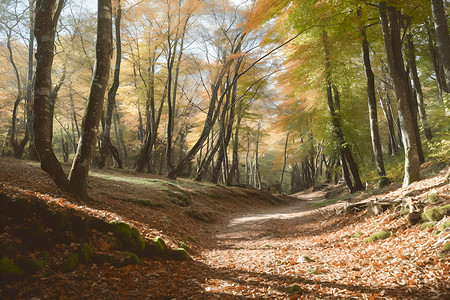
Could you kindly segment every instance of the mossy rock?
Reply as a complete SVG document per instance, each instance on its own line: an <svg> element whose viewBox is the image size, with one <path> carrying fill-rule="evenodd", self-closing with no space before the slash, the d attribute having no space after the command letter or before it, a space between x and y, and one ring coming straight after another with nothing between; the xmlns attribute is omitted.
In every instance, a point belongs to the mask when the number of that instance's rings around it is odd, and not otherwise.
<svg viewBox="0 0 450 300"><path fill-rule="evenodd" d="M87 244L83 244L78 248L77 255L78 253L79 262L83 264L89 264L93 259L94 253L90 246Z"/></svg>
<svg viewBox="0 0 450 300"><path fill-rule="evenodd" d="M14 279L18 278L24 274L24 272L16 263L5 256L3 256L0 260L0 279L3 281Z"/></svg>
<svg viewBox="0 0 450 300"><path fill-rule="evenodd" d="M448 256L450 253L450 242L447 242L443 247L439 255L439 256L444 257Z"/></svg>
<svg viewBox="0 0 450 300"><path fill-rule="evenodd" d="M439 227L441 230L445 230L446 228L450 228L450 221L449 221L447 222L446 222L440 225Z"/></svg>
<svg viewBox="0 0 450 300"><path fill-rule="evenodd" d="M179 241L181 242L178 242L178 246L181 248L186 249L184 250L188 251L190 250L190 246L183 242L184 241Z"/></svg>
<svg viewBox="0 0 450 300"><path fill-rule="evenodd" d="M138 256L134 253L127 251L126 251L122 253L124 254L126 258L124 262L125 262L126 265L135 264L140 264L141 262L141 261Z"/></svg>
<svg viewBox="0 0 450 300"><path fill-rule="evenodd" d="M292 294L299 295L304 292L303 291L301 287L297 284L295 284L289 288L289 293Z"/></svg>
<svg viewBox="0 0 450 300"><path fill-rule="evenodd" d="M438 223L434 221L432 222L428 222L421 225L420 230L423 230L428 229L433 227Z"/></svg>
<svg viewBox="0 0 450 300"><path fill-rule="evenodd" d="M162 237L159 236L155 238L154 237L153 241L156 247L157 247L157 251L160 253L164 253L167 247L165 242L162 238Z"/></svg>
<svg viewBox="0 0 450 300"><path fill-rule="evenodd" d="M74 236L79 240L83 242L88 242L91 234L90 222L90 218L84 217L74 215L70 218L72 225L72 231Z"/></svg>
<svg viewBox="0 0 450 300"><path fill-rule="evenodd" d="M176 249L172 249L169 253L169 258L171 258L177 260L190 260L191 258L188 252L183 248L174 248Z"/></svg>
<svg viewBox="0 0 450 300"><path fill-rule="evenodd" d="M70 272L74 270L75 270L79 263L79 257L77 253L71 253L63 259L61 266L62 270L65 272Z"/></svg>
<svg viewBox="0 0 450 300"><path fill-rule="evenodd" d="M373 242L375 241L389 238L391 236L391 232L389 231L379 231L374 233L365 240L366 243Z"/></svg>
<svg viewBox="0 0 450 300"><path fill-rule="evenodd" d="M422 215L422 219L425 221L429 221L430 222L435 221L439 221L445 217L450 215L450 203L446 205L441 207L435 207L425 210Z"/></svg>
<svg viewBox="0 0 450 300"><path fill-rule="evenodd" d="M351 238L358 238L362 236L364 234L358 231L356 232L352 235L351 234Z"/></svg>
<svg viewBox="0 0 450 300"><path fill-rule="evenodd" d="M48 245L48 237L41 223L34 219L31 219L26 222L23 228L19 234L20 234L25 244L32 248L39 248L44 247Z"/></svg>
<svg viewBox="0 0 450 300"><path fill-rule="evenodd" d="M25 273L26 274L30 275L35 273L39 271L45 267L47 263L43 260L35 260L28 258L24 257L20 257L15 260L17 264Z"/></svg>
<svg viewBox="0 0 450 300"><path fill-rule="evenodd" d="M144 254L145 250L145 242L140 233L136 228L131 228L131 231L133 242L130 246L131 246L130 249L131 251L136 253L141 256Z"/></svg>

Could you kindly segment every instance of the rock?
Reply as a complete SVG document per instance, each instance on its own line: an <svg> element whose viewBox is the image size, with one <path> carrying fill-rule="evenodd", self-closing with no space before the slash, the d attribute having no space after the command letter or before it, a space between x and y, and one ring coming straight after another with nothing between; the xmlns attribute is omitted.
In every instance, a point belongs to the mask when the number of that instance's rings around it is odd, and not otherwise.
<svg viewBox="0 0 450 300"><path fill-rule="evenodd" d="M19 268L19 266L14 262L4 255L0 260L0 278L2 282L8 280L15 279L23 275L23 270Z"/></svg>
<svg viewBox="0 0 450 300"><path fill-rule="evenodd" d="M63 259L61 266L63 271L66 272L70 272L74 270L78 266L79 262L79 258L77 253L71 253Z"/></svg>
<svg viewBox="0 0 450 300"><path fill-rule="evenodd" d="M90 246L87 244L83 244L78 248L77 255L78 253L79 262L83 264L89 264L93 259L94 253Z"/></svg>
<svg viewBox="0 0 450 300"><path fill-rule="evenodd" d="M171 258L177 260L190 260L191 258L189 254L185 249L181 248L176 248L172 250L171 249L169 256Z"/></svg>
<svg viewBox="0 0 450 300"><path fill-rule="evenodd" d="M191 250L190 249L189 245L188 245L182 241L180 241L179 243L178 241L178 246L181 248L185 249L187 251Z"/></svg>
<svg viewBox="0 0 450 300"><path fill-rule="evenodd" d="M448 204L441 207L435 207L425 210L422 215L422 219L425 221L430 221L428 222L435 221L439 221L445 217L450 215L450 204Z"/></svg>
<svg viewBox="0 0 450 300"><path fill-rule="evenodd" d="M28 258L24 257L20 257L16 259L16 261L17 265L23 270L25 274L30 275L35 273L39 271L45 267L46 263L45 261L41 260L35 260Z"/></svg>
<svg viewBox="0 0 450 300"><path fill-rule="evenodd" d="M153 241L155 244L158 250L158 252L162 254L166 250L166 246L165 241L161 238L163 237L157 236L159 237L156 237Z"/></svg>
<svg viewBox="0 0 450 300"><path fill-rule="evenodd" d="M303 293L303 291L299 285L297 284L295 284L289 288L289 293L292 294L299 295Z"/></svg>
<svg viewBox="0 0 450 300"><path fill-rule="evenodd" d="M126 251L122 253L125 255L126 259L124 261L125 265L136 264L140 264L141 262L141 261L137 255L131 252Z"/></svg>
<svg viewBox="0 0 450 300"><path fill-rule="evenodd" d="M408 220L411 225L414 225L420 222L421 222L422 218L422 212L418 211L416 211L408 214Z"/></svg>
<svg viewBox="0 0 450 300"><path fill-rule="evenodd" d="M90 221L90 219L86 217L76 216L78 215L74 215L70 218L72 225L72 231L75 237L79 240L83 242L87 242L88 241L91 234Z"/></svg>
<svg viewBox="0 0 450 300"><path fill-rule="evenodd" d="M141 236L140 232L135 228L131 228L131 231L133 242L134 243L130 244L130 250L135 253L141 256L144 254L145 248L145 242Z"/></svg>
<svg viewBox="0 0 450 300"><path fill-rule="evenodd" d="M389 238L391 236L391 232L389 231L379 231L374 233L364 241L367 243L376 241Z"/></svg>
<svg viewBox="0 0 450 300"><path fill-rule="evenodd" d="M24 228L20 230L19 234L22 238L24 243L30 247L34 249L44 247L48 245L48 237L42 225L36 219L31 219L26 222Z"/></svg>

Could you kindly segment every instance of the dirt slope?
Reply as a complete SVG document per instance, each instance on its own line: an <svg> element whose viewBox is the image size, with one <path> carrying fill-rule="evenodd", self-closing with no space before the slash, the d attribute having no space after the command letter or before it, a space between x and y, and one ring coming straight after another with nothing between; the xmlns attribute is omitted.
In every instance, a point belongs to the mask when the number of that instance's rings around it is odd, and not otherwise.
<svg viewBox="0 0 450 300"><path fill-rule="evenodd" d="M96 201L82 203L58 190L37 164L0 158L0 192L10 195L23 197L30 196L106 220L124 221L137 228L147 241L161 235L171 248L181 241L189 245L192 260L182 261L161 258L143 259L139 265L116 266L108 263L80 265L72 272L63 272L57 268L63 257L80 245L76 243L54 245L49 249L50 257L45 270L19 279L0 284L0 298L45 298L160 299L243 299L249 298L270 299L302 298L307 299L425 299L445 299L449 294L449 258L438 256L448 231L434 234L449 218L443 220L426 230L420 230L420 225L410 226L406 217L396 212L387 212L379 216L368 216L365 211L346 215L336 215L335 210L341 203L314 210L309 204L320 202L325 194L319 191L296 195L299 199L276 197L261 191L200 184L185 180L167 181L161 177L116 170L94 171L90 181L90 194ZM378 197L394 200L404 196L420 199L432 196L439 203L449 203L449 186L445 173L433 178ZM90 244L106 252L115 252L105 241L105 236L95 232L90 239ZM365 244L364 239L378 230L391 230L391 238ZM6 228L0 235L0 240L12 241L14 228ZM39 250L32 250L29 256L39 257ZM357 231L362 236L352 237Z"/></svg>

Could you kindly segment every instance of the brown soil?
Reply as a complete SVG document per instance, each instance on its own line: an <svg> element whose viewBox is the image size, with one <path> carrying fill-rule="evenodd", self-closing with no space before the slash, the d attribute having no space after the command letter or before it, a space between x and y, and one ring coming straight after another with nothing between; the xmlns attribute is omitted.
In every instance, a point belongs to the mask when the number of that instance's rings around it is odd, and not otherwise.
<svg viewBox="0 0 450 300"><path fill-rule="evenodd" d="M0 190L11 195L30 195L104 219L124 221L136 227L147 240L161 235L172 248L180 241L190 244L192 261L176 261L159 258L143 259L141 265L131 265L121 268L108 265L81 265L73 272L65 273L54 270L46 274L38 273L21 280L0 284L0 298L119 299L244 299L248 298L271 299L425 299L443 299L448 297L450 268L448 257L440 257L438 253L448 238L448 231L434 235L435 229L449 219L444 219L432 229L420 230L420 225L410 226L406 217L389 211L379 216L370 216L366 211L338 216L335 210L344 204L340 203L317 209L311 208L311 204L322 201L329 193L325 191L307 191L291 197L271 195L262 191L215 185L198 185L188 180L168 181L164 177L119 170L94 171L90 179L90 196L97 201L82 202L60 191L37 164L8 158L0 158ZM438 203L450 203L449 186L445 172L414 185L375 197L394 200L406 196L415 199L423 199L432 194ZM55 264L76 245L55 245L50 252ZM391 238L367 244L364 239L378 230L389 230L394 234ZM1 239L10 238L9 232L0 234ZM355 232L361 232L361 238L351 237ZM142 205L143 200L151 200L151 205ZM102 244L93 240L92 244L99 248ZM145 184L146 180L154 182L154 186ZM342 186L332 190L342 193Z"/></svg>

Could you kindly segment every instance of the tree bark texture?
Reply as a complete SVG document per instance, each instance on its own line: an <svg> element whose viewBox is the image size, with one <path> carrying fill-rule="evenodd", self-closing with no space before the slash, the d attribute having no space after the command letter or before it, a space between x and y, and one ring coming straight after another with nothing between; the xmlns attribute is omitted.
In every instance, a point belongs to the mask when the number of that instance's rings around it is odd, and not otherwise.
<svg viewBox="0 0 450 300"><path fill-rule="evenodd" d="M404 65L402 54L402 47L399 23L399 13L394 7L387 7L384 2L379 2L379 11L385 48L386 56L390 74L393 82L395 94L398 102L400 127L402 132L402 138L405 154L404 178L403 185L406 186L415 181L420 180L420 163L418 149L418 142L415 135L410 104L411 104L408 77Z"/></svg>
<svg viewBox="0 0 450 300"><path fill-rule="evenodd" d="M440 60L444 70L446 82L447 87L450 87L450 41L448 24L447 17L445 13L444 2L443 0L431 0L431 4L433 19L435 27L437 45L439 50Z"/></svg>
<svg viewBox="0 0 450 300"><path fill-rule="evenodd" d="M383 159L379 133L378 120L377 105L375 89L375 83L374 74L372 70L370 58L369 44L367 40L365 29L362 29L362 46L363 58L367 82L367 90L369 113L370 130L371 134L372 147L375 158L375 162L378 176L381 181L386 174Z"/></svg>
<svg viewBox="0 0 450 300"><path fill-rule="evenodd" d="M115 106L115 99L119 84L120 69L122 52L121 49L121 36L120 32L121 12L121 8L119 7L116 14L115 19L115 35L116 39L115 43L116 47L116 57L114 70L113 81L112 85L108 92L107 105L106 115L105 118L105 122L101 136L99 156L99 168L104 168L106 164L106 160L111 151L109 150L113 147L111 141L111 129L112 123L113 113ZM116 158L120 168L122 167L121 160Z"/></svg>
<svg viewBox="0 0 450 300"><path fill-rule="evenodd" d="M51 130L53 121L52 117L50 104L51 82L51 75L54 53L54 41L56 26L64 1L60 0L56 8L56 0L38 0L36 3L36 14L34 30L37 43L36 60L35 86L34 97L34 108L35 114L33 127L35 140L35 147L40 159L42 169L50 175L59 188L69 188L69 183L63 170L52 149L52 134Z"/></svg>
<svg viewBox="0 0 450 300"><path fill-rule="evenodd" d="M75 193L83 197L86 193L88 178L88 172L94 153L99 123L103 108L104 97L109 76L112 54L112 15L111 0L98 0L98 20L96 50L96 61L95 68L86 110L82 127L80 140L69 177L71 185Z"/></svg>
<svg viewBox="0 0 450 300"><path fill-rule="evenodd" d="M413 42L413 38L411 34L408 34L407 39L407 57L410 69L411 76L413 81L413 87L415 91L419 114L421 119L424 132L425 136L428 140L432 140L432 134L428 124L426 113L424 105L424 100L423 93L420 81L416 64L416 60L415 47Z"/></svg>

